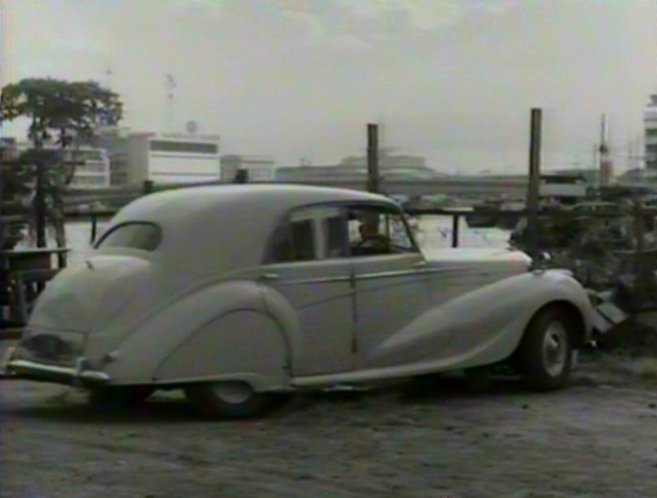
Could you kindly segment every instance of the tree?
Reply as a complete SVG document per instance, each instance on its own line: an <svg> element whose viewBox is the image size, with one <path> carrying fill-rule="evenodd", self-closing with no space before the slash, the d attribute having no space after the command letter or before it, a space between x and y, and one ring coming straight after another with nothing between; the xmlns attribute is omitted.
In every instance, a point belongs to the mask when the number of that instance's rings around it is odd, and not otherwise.
<svg viewBox="0 0 657 498"><path fill-rule="evenodd" d="M53 132L58 134L56 141L61 147L67 147L77 140L78 142L90 139L94 134L94 130L103 125L115 125L122 119L123 106L118 94L101 86L95 81L79 82L70 82L48 78L28 78L14 84L9 84L4 87L0 96L0 124L20 118L30 118L28 135L37 149L46 140L53 138Z"/></svg>
<svg viewBox="0 0 657 498"><path fill-rule="evenodd" d="M0 95L0 124L22 118L29 119L28 137L35 148L20 156L15 168L3 168L2 173L6 178L3 184L3 199L12 199L17 182L24 184L35 183L36 194L33 203L38 247L45 247L45 229L47 217L54 222L58 246L64 246L62 188L70 182L75 172L75 164L65 158L64 149L82 144L93 138L96 129L100 126L117 124L122 118L123 106L118 94L93 81L81 82L71 82L47 78L28 78L4 87ZM60 155L43 149L44 142L53 140L60 148Z"/></svg>

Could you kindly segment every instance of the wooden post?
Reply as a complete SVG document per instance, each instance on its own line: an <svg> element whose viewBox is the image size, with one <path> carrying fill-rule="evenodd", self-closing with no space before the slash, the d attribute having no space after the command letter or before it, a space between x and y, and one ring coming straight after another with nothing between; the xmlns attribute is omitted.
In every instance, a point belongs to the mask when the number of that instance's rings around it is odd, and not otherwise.
<svg viewBox="0 0 657 498"><path fill-rule="evenodd" d="M97 214L92 212L91 217L91 228L90 245L93 245L96 239L97 235Z"/></svg>
<svg viewBox="0 0 657 498"><path fill-rule="evenodd" d="M367 158L368 170L367 191L374 193L379 193L379 175L378 152L378 124L367 124Z"/></svg>
<svg viewBox="0 0 657 498"><path fill-rule="evenodd" d="M458 214L453 214L452 223L452 248L457 248L459 245L459 229L460 215Z"/></svg>
<svg viewBox="0 0 657 498"><path fill-rule="evenodd" d="M529 177L527 197L527 226L529 246L529 255L534 258L538 257L539 245L539 237L538 214L539 209L540 169L541 135L541 130L542 110L539 108L531 108L531 124L529 158Z"/></svg>
<svg viewBox="0 0 657 498"><path fill-rule="evenodd" d="M38 148L36 152L36 189L34 202L35 204L37 248L44 248L47 246L46 235L46 217L45 180L45 168L44 159L41 153L41 148Z"/></svg>

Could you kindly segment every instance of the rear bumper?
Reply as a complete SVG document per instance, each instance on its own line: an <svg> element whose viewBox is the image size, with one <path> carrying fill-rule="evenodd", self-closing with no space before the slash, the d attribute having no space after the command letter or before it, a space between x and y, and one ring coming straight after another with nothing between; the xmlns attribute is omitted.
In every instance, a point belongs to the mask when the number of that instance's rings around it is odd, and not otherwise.
<svg viewBox="0 0 657 498"><path fill-rule="evenodd" d="M11 361L7 365L7 372L16 378L43 381L71 385L98 385L107 384L111 379L107 373L101 371L89 370L84 368L85 361L82 359L78 360L75 368L52 365L25 360L16 359Z"/></svg>

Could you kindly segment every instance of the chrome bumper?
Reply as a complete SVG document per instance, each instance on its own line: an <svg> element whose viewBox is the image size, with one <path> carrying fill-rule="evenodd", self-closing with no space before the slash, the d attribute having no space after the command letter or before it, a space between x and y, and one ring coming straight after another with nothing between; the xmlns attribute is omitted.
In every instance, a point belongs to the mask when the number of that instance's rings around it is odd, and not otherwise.
<svg viewBox="0 0 657 498"><path fill-rule="evenodd" d="M84 369L84 360L80 359L77 363L75 368L50 365L24 360L17 359L9 361L7 365L7 371L19 378L24 378L38 380L48 380L63 383L84 383L103 384L110 381L110 376L104 372Z"/></svg>

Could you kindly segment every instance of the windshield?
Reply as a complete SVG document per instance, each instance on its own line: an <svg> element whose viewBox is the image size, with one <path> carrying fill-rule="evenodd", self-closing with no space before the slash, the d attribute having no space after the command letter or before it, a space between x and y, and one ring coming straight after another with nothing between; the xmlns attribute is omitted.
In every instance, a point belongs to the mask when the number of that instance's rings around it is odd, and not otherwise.
<svg viewBox="0 0 657 498"><path fill-rule="evenodd" d="M153 251L157 249L162 239L161 228L157 225L152 223L138 222L133 222L116 226L104 235L95 245L95 249L112 247L119 248L127 248L138 249L148 251Z"/></svg>

